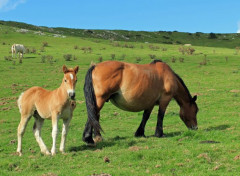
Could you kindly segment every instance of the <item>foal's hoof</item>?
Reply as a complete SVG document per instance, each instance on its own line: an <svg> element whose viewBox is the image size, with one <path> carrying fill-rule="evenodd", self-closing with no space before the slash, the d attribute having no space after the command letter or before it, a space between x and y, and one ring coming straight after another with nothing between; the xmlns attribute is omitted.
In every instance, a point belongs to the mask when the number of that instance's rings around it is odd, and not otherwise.
<svg viewBox="0 0 240 176"><path fill-rule="evenodd" d="M18 157L19 156L22 156L22 152L17 152Z"/></svg>
<svg viewBox="0 0 240 176"><path fill-rule="evenodd" d="M97 135L94 139L93 138L94 143L102 142L103 140L102 136Z"/></svg>
<svg viewBox="0 0 240 176"><path fill-rule="evenodd" d="M135 133L135 137L146 137L145 134L141 134Z"/></svg>

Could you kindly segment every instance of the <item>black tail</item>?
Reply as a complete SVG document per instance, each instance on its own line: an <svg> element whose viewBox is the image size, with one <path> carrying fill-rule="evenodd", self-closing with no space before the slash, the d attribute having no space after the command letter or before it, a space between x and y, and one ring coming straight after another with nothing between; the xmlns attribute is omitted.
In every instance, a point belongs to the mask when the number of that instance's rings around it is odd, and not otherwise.
<svg viewBox="0 0 240 176"><path fill-rule="evenodd" d="M96 132L100 130L102 131L102 129L97 119L97 109L96 98L94 89L92 81L92 71L94 70L95 66L94 64L88 71L85 77L84 91L85 101L86 99L86 104L88 115L88 119L91 124Z"/></svg>

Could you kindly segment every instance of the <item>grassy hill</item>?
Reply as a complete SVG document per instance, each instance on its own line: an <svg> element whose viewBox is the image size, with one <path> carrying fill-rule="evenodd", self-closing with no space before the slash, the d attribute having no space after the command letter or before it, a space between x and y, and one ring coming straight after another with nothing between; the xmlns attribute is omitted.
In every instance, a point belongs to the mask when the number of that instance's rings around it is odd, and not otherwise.
<svg viewBox="0 0 240 176"><path fill-rule="evenodd" d="M233 43L235 40L230 39L230 35L238 34L225 34L230 40L207 39L208 34L199 34L202 36L206 35L206 43L202 40L194 40L197 44L208 45L207 40L217 47L196 46L193 42L183 42L194 44L190 47L183 47L179 45L156 42L146 43L143 39L136 42L132 39L126 40L115 40L104 39L95 35L109 32L97 30L93 33L82 30L82 33L90 33L83 36L71 34L72 29L65 33L61 33L59 27L54 29L30 26L28 29L24 23L9 23L1 22L0 27L0 135L0 175L88 175L107 173L111 175L153 175L158 176L167 175L238 175L240 171L240 145L239 141L240 137L240 51L234 46L230 47L225 42ZM166 137L161 139L153 137L157 121L158 108L155 107L145 129L146 138L135 138L134 134L142 118L142 112L134 113L123 111L117 108L110 103L106 103L101 113L101 118L100 122L105 132L103 135L104 141L98 144L95 148L87 147L82 141L82 135L87 116L83 92L84 78L92 60L96 63L108 60L115 60L141 64L151 63L153 59L160 59L169 64L174 71L184 80L192 95L198 95L197 103L199 108L198 119L198 131L189 131L179 117L179 107L175 101L171 101L167 109L163 126ZM23 157L16 156L17 140L16 130L20 120L20 115L16 102L19 95L28 88L35 86L40 86L50 90L56 89L60 85L63 76L62 69L63 64L72 67L79 65L78 81L76 87L76 95L77 105L71 122L66 145L66 154L57 153L56 157L43 156L31 130L35 119L30 120L23 138ZM22 43L29 49L20 65L19 59L11 58L10 48L13 43ZM52 143L51 132L51 122L46 120L42 129L42 138L49 149ZM184 36L193 36L197 34L175 33L169 34L164 32L164 35L169 35L174 40L179 40L172 35ZM60 120L57 146L59 149L62 120ZM150 32L139 32L150 36L156 35ZM133 34L137 32L119 31ZM194 52L189 52L192 47ZM107 157L110 162L105 162Z"/></svg>
<svg viewBox="0 0 240 176"><path fill-rule="evenodd" d="M195 33L188 33L173 31L175 32L161 31L152 32L142 31L137 31L115 30L92 30L88 29L86 30L82 29L60 28L55 28L41 27L23 23L8 21L0 21L0 25L9 26L30 30L46 32L58 34L78 37L91 38L104 39L117 41L138 42L158 43L169 44L191 44L197 46L223 47L231 48L235 48L240 46L240 34L235 33L233 34L225 34L203 33L199 32Z"/></svg>

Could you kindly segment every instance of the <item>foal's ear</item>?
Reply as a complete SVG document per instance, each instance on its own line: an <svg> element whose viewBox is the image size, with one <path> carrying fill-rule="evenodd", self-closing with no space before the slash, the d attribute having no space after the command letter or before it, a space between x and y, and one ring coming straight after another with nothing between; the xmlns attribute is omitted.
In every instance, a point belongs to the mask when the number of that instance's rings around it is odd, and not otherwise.
<svg viewBox="0 0 240 176"><path fill-rule="evenodd" d="M77 74L78 70L79 70L79 66L76 66L74 69L75 74Z"/></svg>
<svg viewBox="0 0 240 176"><path fill-rule="evenodd" d="M197 99L197 95L196 95L192 98L192 102L195 102Z"/></svg>
<svg viewBox="0 0 240 176"><path fill-rule="evenodd" d="M64 65L63 66L63 71L65 75L68 71L68 68Z"/></svg>

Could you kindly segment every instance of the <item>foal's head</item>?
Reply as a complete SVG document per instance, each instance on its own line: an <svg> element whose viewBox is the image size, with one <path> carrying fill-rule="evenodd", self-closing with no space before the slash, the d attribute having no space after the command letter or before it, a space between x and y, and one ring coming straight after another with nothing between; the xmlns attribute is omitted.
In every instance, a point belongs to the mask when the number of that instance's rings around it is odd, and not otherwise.
<svg viewBox="0 0 240 176"><path fill-rule="evenodd" d="M69 98L71 98L73 100L75 97L75 88L77 80L77 76L76 75L78 71L79 67L77 65L74 69L70 68L68 69L64 64L63 69L64 74L63 83L65 88L67 92Z"/></svg>
<svg viewBox="0 0 240 176"><path fill-rule="evenodd" d="M180 116L182 120L189 129L194 129L194 130L198 129L197 124L197 119L196 115L197 117L198 107L196 103L197 97L198 96L194 96L190 101L189 103L186 103L181 106L180 111Z"/></svg>

